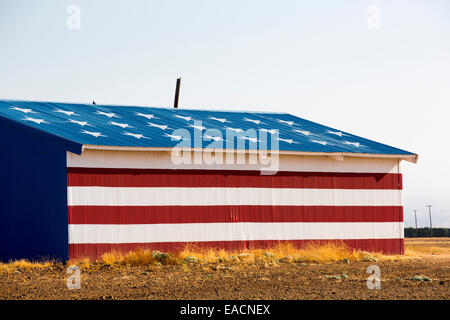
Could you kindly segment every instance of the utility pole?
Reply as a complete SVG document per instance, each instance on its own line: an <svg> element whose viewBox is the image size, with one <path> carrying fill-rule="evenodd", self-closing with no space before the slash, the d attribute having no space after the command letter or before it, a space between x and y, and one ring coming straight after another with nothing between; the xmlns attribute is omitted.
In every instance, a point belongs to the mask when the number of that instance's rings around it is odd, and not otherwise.
<svg viewBox="0 0 450 320"><path fill-rule="evenodd" d="M432 222L431 209L432 205L428 205L425 207L428 207L429 211L430 227L430 237L432 237Z"/></svg>
<svg viewBox="0 0 450 320"><path fill-rule="evenodd" d="M413 210L415 215L415 223L416 237L418 237L417 222L417 215L416 214L417 210Z"/></svg>

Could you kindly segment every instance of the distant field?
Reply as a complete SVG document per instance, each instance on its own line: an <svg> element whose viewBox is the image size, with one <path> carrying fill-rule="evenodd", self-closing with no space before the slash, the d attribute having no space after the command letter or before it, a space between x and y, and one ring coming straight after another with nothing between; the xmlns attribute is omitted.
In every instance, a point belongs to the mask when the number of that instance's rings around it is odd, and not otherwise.
<svg viewBox="0 0 450 320"><path fill-rule="evenodd" d="M420 242L424 242L428 243L432 242L445 243L449 243L450 239L449 237L424 237L420 238L420 237L418 238L407 238L406 237L405 242L409 243Z"/></svg>
<svg viewBox="0 0 450 320"><path fill-rule="evenodd" d="M286 246L271 250L257 250L241 253L228 253L224 251L201 253L187 250L178 256L170 258L160 253L156 255L145 251L135 252L125 256L114 253L105 256L102 263L93 263L87 260L70 262L81 266L81 290L70 290L66 287L67 265L48 263L31 263L23 261L0 265L0 299L446 299L450 299L450 238L405 238L406 255L402 256L386 256L361 252L352 252L333 246L312 248L303 251ZM381 290L369 290L366 285L368 275L365 270L372 265L380 266L381 273Z"/></svg>
<svg viewBox="0 0 450 320"><path fill-rule="evenodd" d="M450 257L450 238L406 238L405 241L405 250L406 255L412 255L410 256L419 255L438 255L442 257Z"/></svg>

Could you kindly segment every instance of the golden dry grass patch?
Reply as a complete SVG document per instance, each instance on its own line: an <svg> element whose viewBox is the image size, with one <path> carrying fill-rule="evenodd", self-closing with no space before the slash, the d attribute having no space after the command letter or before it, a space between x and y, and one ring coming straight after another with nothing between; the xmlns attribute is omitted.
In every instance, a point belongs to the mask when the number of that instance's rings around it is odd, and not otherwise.
<svg viewBox="0 0 450 320"><path fill-rule="evenodd" d="M192 245L187 245L182 251L171 253L167 253L141 248L125 253L117 251L108 252L102 255L100 260L92 263L89 259L73 260L67 263L78 265L83 269L95 269L101 264L117 268L129 266L181 265L185 270L189 265L206 264L222 264L222 263L245 267L257 262L263 262L275 266L281 263L299 263L303 262L314 263L329 263L341 261L345 262L366 261L391 260L398 260L399 256L385 255L378 253L367 252L350 248L342 242L311 242L301 249L288 242L280 242L272 248L260 249L230 250L220 249L206 249L197 247Z"/></svg>
<svg viewBox="0 0 450 320"><path fill-rule="evenodd" d="M371 261L394 261L402 259L410 259L432 257L450 257L450 238L407 238L405 242L405 255L385 255L381 253L367 252L350 248L342 242L310 243L302 248L298 248L288 242L281 242L271 248L263 249L232 250L218 249L204 249L189 245L179 252L167 253L141 248L128 252L111 251L102 255L100 261L92 261L87 258L71 260L64 265L77 265L83 270L89 270L94 271L102 266L107 266L117 268L128 266L145 266L154 267L160 265L178 265L187 270L191 264L230 264L245 267L256 262L262 262L274 266L284 263L321 263ZM54 261L39 261L33 262L23 259L0 264L0 272L10 273L21 270L42 269L55 267L62 264Z"/></svg>
<svg viewBox="0 0 450 320"><path fill-rule="evenodd" d="M17 271L32 270L50 268L56 267L60 264L56 262L51 260L47 261L40 261L32 262L28 260L24 259L20 259L22 260L17 260L11 261L7 263L0 263L0 272L7 273L12 273Z"/></svg>
<svg viewBox="0 0 450 320"><path fill-rule="evenodd" d="M386 256L380 253L371 253L350 248L342 242L310 243L303 248L298 248L287 242L281 242L272 248L264 249L231 250L219 249L203 249L189 245L179 252L171 253L165 253L141 248L127 253L115 252L109 252L102 255L100 262L106 265L115 266L123 266L127 265L136 266L142 265L144 266L170 264L174 265L193 264L223 263L244 265L248 265L255 262L284 263L312 262L317 263L324 263L342 261L350 262L355 261L397 260L399 256Z"/></svg>

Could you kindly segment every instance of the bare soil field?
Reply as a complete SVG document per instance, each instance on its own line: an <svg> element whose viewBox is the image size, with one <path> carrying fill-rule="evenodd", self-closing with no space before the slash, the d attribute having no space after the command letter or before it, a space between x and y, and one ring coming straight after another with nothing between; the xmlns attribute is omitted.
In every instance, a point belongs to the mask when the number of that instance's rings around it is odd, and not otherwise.
<svg viewBox="0 0 450 320"><path fill-rule="evenodd" d="M299 262L289 258L266 261L257 260L250 263L242 263L227 261L181 264L175 265L119 266L103 263L81 265L81 289L68 290L67 284L67 265L50 265L37 268L17 268L0 270L0 299L242 299L441 299L448 300L450 296L450 238L432 239L406 239L406 255L382 259L368 259L369 261L351 261L347 259L333 262ZM381 271L381 290L371 290L367 288L367 279L371 275L365 272L370 265L378 265Z"/></svg>

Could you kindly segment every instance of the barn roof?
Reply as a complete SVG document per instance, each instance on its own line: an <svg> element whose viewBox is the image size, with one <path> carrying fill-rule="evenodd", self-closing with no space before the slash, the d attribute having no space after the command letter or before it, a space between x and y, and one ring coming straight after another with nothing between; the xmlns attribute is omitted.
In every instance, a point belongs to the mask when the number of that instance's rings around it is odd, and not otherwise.
<svg viewBox="0 0 450 320"><path fill-rule="evenodd" d="M251 129L267 135L268 150L271 146L271 135L275 135L280 152L313 154L373 155L400 158L416 162L416 154L354 135L347 132L315 123L290 114L280 113L245 112L181 109L154 107L121 106L8 100L0 100L0 116L18 123L87 147L96 147L100 148L115 147L166 149L176 147L187 133L203 148L208 148L213 142L215 147L222 145L224 149L239 148L227 146L227 134L233 134L244 143L247 149L253 149L256 143L261 143L261 136L252 137L247 130Z"/></svg>

